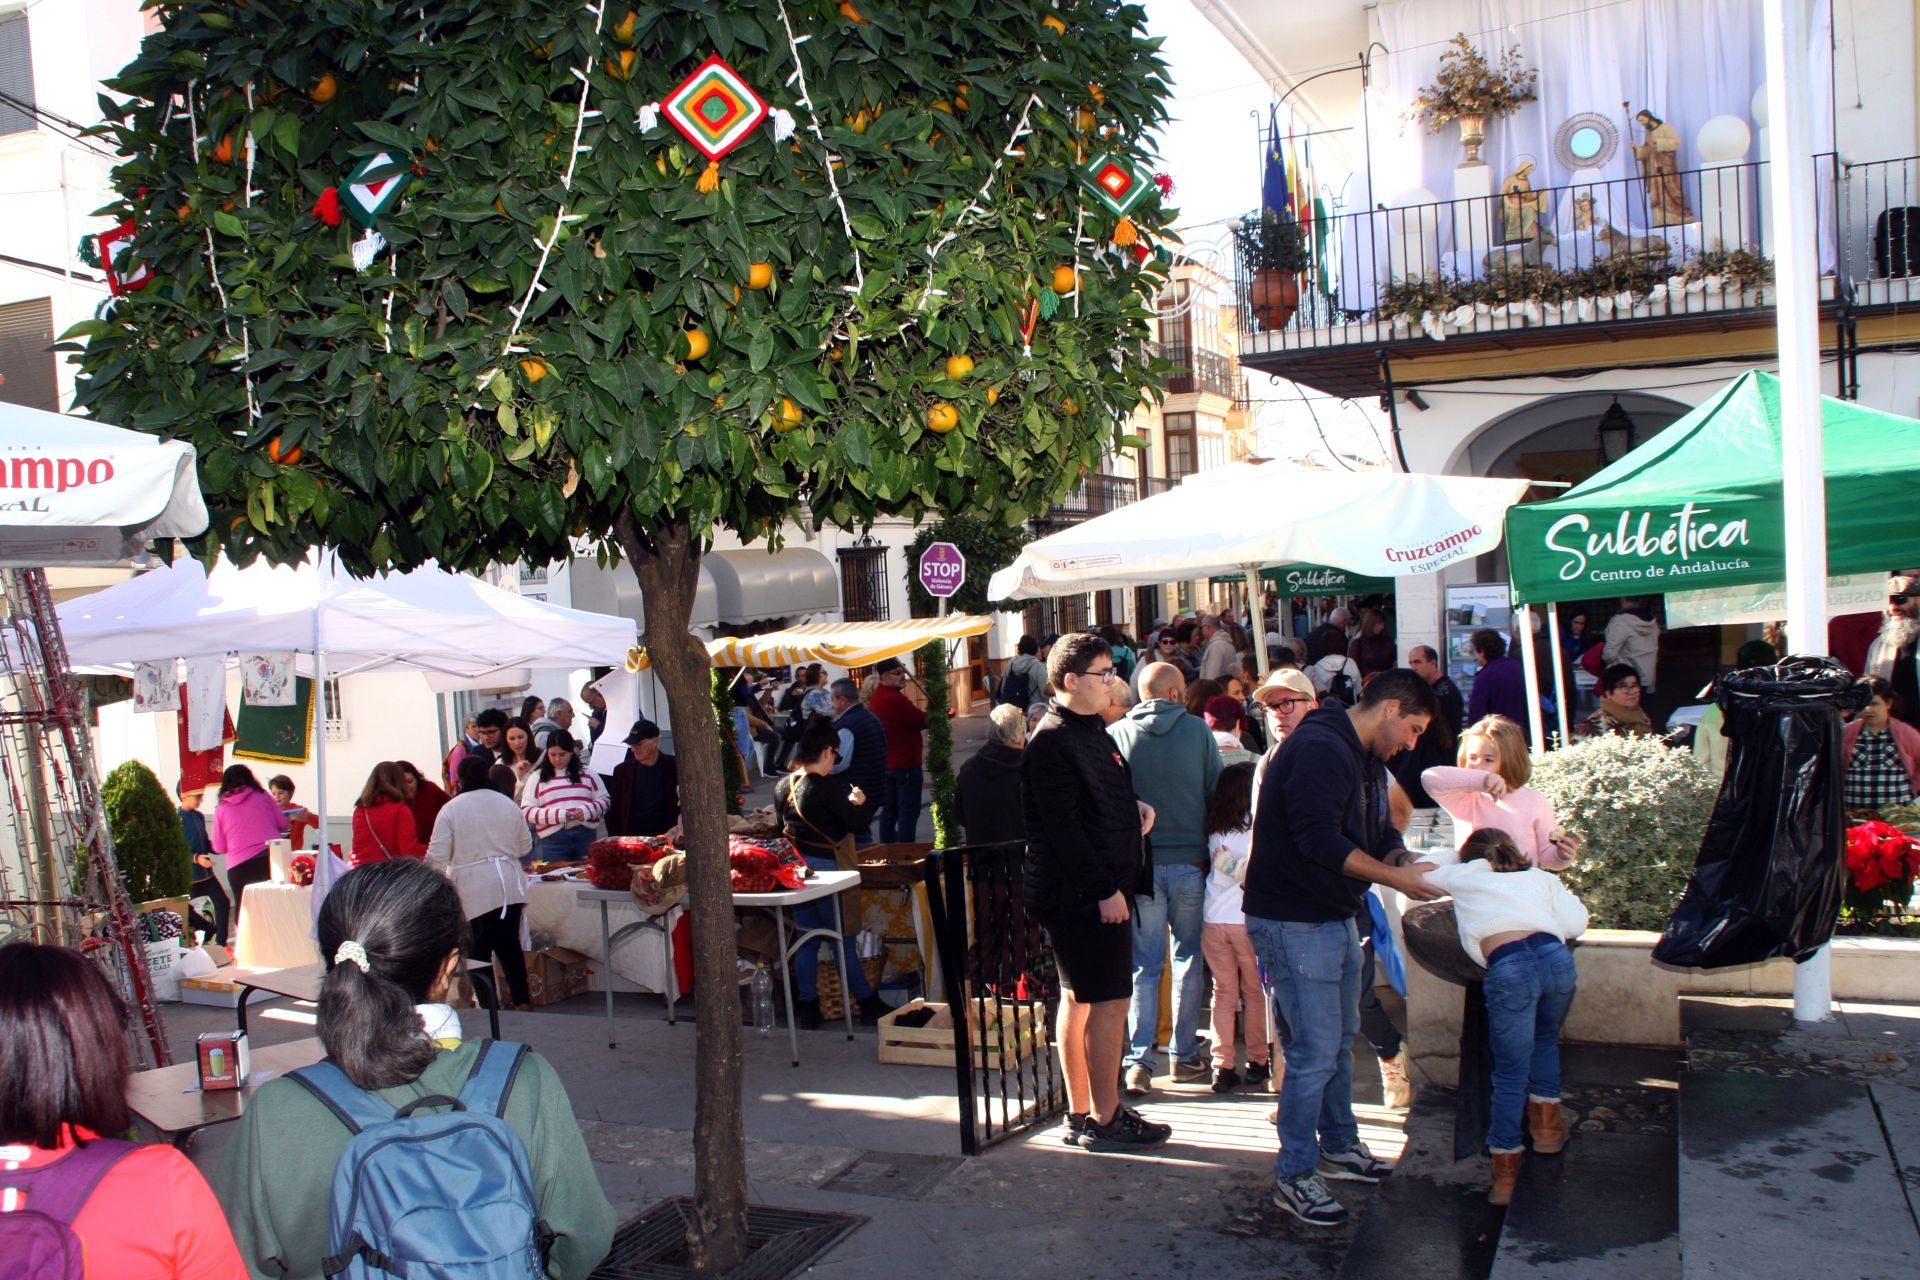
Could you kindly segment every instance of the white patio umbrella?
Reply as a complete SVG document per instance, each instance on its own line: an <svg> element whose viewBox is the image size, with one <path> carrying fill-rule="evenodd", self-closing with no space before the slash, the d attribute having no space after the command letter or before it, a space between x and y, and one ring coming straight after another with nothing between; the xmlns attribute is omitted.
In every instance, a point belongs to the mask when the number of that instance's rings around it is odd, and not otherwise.
<svg viewBox="0 0 1920 1280"><path fill-rule="evenodd" d="M0 567L40 568L55 565L109 565L140 552L147 538L193 536L207 528L208 516L198 486L193 446L62 414L0 402Z"/></svg>
<svg viewBox="0 0 1920 1280"><path fill-rule="evenodd" d="M1455 562L1490 551L1500 543L1504 512L1526 492L1530 481L1388 472L1313 471L1272 463L1241 463L1188 477L1176 487L1028 544L1013 563L993 576L988 586L990 599L1024 599L1157 584L1241 572L1247 577L1251 599L1258 599L1258 569L1292 563L1325 564L1367 576L1386 577L1433 572ZM1265 646L1255 645L1257 660L1265 671Z"/></svg>

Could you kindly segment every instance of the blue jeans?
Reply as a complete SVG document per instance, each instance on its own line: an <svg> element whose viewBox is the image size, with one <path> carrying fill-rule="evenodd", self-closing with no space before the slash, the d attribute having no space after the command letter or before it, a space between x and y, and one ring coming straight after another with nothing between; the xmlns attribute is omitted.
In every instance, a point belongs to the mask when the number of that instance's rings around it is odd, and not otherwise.
<svg viewBox="0 0 1920 1280"><path fill-rule="evenodd" d="M541 855L546 860L552 862L580 861L586 858L588 849L597 837L592 827L574 826L564 828L537 838Z"/></svg>
<svg viewBox="0 0 1920 1280"><path fill-rule="evenodd" d="M1483 982L1494 1061L1488 1146L1497 1152L1522 1149L1522 1119L1529 1096L1552 1101L1561 1098L1559 1034L1576 988L1576 964L1566 946L1551 935L1535 934L1496 956Z"/></svg>
<svg viewBox="0 0 1920 1280"><path fill-rule="evenodd" d="M1203 1009L1204 960L1202 950L1205 873L1196 865L1154 866L1154 897L1134 897L1133 991L1129 1011L1130 1046L1124 1064L1153 1070L1155 1042L1159 1020L1159 992L1162 971L1166 963L1169 927L1173 937L1174 975L1171 1058L1190 1064L1204 1065L1206 1060L1197 1031Z"/></svg>
<svg viewBox="0 0 1920 1280"><path fill-rule="evenodd" d="M811 1002L817 999L818 950L824 939L815 939L799 947L790 960L796 1002ZM828 897L788 908L788 913L792 926L788 939L790 946L795 935L814 928L835 929L835 897ZM864 1000L873 994L851 946L852 921L841 926L849 935L841 941L837 962L844 990L850 990L855 999ZM833 859L807 856L805 860L815 871L834 871L838 869Z"/></svg>
<svg viewBox="0 0 1920 1280"><path fill-rule="evenodd" d="M924 775L922 767L888 769L878 807L878 829L875 839L877 843L909 843L914 841L920 812Z"/></svg>
<svg viewBox="0 0 1920 1280"><path fill-rule="evenodd" d="M1276 1178L1287 1178L1313 1172L1323 1149L1335 1153L1353 1150L1360 1136L1352 1108L1352 1043L1360 1031L1361 949L1353 920L1318 923L1278 921L1247 915L1248 932L1291 1034L1283 1047L1286 1070L1281 1086L1278 1125L1281 1148L1276 1160Z"/></svg>

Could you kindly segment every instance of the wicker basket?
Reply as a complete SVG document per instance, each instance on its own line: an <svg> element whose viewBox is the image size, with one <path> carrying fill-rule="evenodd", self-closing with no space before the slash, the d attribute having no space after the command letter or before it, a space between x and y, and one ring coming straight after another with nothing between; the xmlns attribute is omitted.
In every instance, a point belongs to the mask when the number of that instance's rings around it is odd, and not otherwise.
<svg viewBox="0 0 1920 1280"><path fill-rule="evenodd" d="M818 1006L821 1019L829 1022L843 1019L842 999L844 994L837 964L824 958L819 965L817 973ZM870 988L877 990L885 967L885 953L861 959L861 968Z"/></svg>

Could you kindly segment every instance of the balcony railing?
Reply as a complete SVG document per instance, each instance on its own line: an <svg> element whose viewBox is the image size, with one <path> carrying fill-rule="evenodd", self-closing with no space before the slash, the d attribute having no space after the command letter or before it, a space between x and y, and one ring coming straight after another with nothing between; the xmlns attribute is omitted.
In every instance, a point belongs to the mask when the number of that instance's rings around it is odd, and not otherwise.
<svg viewBox="0 0 1920 1280"><path fill-rule="evenodd" d="M1143 482L1134 477L1105 473L1094 473L1087 476L1080 486L1035 520L1035 524L1052 525L1074 524L1118 509L1142 497L1171 488L1177 482L1163 477L1147 477Z"/></svg>
<svg viewBox="0 0 1920 1280"><path fill-rule="evenodd" d="M1168 394L1207 392L1233 399L1237 391L1234 360L1226 354L1185 344L1158 344L1154 349L1154 355L1169 362L1174 367L1165 378L1164 389Z"/></svg>
<svg viewBox="0 0 1920 1280"><path fill-rule="evenodd" d="M1298 310L1269 306L1276 282L1236 262L1242 358L1269 367L1304 360L1313 351L1558 326L1591 326L1766 309L1772 306L1767 164L1740 164L1671 174L1664 179L1621 179L1337 215L1308 230L1308 268L1297 275ZM1821 302L1866 307L1920 301L1920 158L1845 165L1827 153L1813 157Z"/></svg>

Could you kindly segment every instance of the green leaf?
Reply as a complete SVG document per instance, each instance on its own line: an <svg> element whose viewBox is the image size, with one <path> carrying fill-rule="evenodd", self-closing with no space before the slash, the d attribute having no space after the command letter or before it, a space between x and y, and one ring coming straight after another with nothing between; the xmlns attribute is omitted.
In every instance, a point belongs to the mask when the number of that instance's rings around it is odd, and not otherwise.
<svg viewBox="0 0 1920 1280"><path fill-rule="evenodd" d="M224 210L215 213L213 220L215 228L221 234L234 237L243 237L245 233L243 224L237 216Z"/></svg>
<svg viewBox="0 0 1920 1280"><path fill-rule="evenodd" d="M503 432L510 437L518 436L519 430L519 422L518 415L511 403L503 402L497 406L496 413L497 420Z"/></svg>
<svg viewBox="0 0 1920 1280"><path fill-rule="evenodd" d="M291 112L279 117L274 123L271 136L275 144L290 156L298 158L299 152L301 130L299 117Z"/></svg>

